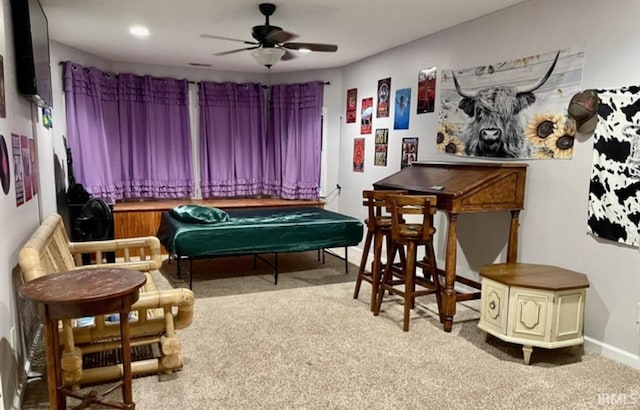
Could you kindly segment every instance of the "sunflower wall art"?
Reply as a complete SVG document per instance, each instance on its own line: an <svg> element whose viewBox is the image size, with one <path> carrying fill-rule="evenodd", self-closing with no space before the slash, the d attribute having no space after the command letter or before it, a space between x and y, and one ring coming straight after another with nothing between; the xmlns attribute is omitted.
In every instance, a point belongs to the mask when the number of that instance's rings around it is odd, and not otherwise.
<svg viewBox="0 0 640 410"><path fill-rule="evenodd" d="M584 57L583 47L574 47L487 65L463 69L442 70L439 122L436 138L437 152L459 156L492 157L508 159L563 159L572 158L576 132L575 122L567 116L568 103L573 95L580 91Z"/></svg>

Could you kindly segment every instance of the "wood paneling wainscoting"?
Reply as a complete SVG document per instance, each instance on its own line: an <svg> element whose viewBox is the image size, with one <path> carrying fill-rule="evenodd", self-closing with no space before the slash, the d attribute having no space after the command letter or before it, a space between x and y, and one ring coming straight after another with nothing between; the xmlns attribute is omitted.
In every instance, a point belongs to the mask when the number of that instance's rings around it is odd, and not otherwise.
<svg viewBox="0 0 640 410"><path fill-rule="evenodd" d="M235 198L229 199L187 200L160 200L125 202L116 203L113 208L114 224L114 235L116 239L146 236L155 236L159 225L162 213L167 211L179 205L192 204L219 208L225 210L244 208L269 208L292 207L324 207L324 202L320 200L292 200L269 198Z"/></svg>

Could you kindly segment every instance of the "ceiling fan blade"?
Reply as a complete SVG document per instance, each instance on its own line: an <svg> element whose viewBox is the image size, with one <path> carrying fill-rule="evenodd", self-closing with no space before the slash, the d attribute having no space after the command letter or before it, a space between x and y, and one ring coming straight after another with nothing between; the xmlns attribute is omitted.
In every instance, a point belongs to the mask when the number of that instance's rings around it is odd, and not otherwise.
<svg viewBox="0 0 640 410"><path fill-rule="evenodd" d="M293 50L306 49L317 52L333 52L337 51L338 47L337 45L328 44L310 43L302 43L297 42L293 43L286 43L282 44L282 47Z"/></svg>
<svg viewBox="0 0 640 410"><path fill-rule="evenodd" d="M266 36L266 40L277 44L284 43L298 37L297 35L283 30L273 30Z"/></svg>
<svg viewBox="0 0 640 410"><path fill-rule="evenodd" d="M251 50L255 49L260 48L260 45L257 45L257 46L242 48L230 50L212 54L215 56L222 56L235 53L238 52L247 50Z"/></svg>
<svg viewBox="0 0 640 410"><path fill-rule="evenodd" d="M259 43L251 41L249 41L238 39L227 37L214 35L206 34L201 34L200 37L207 38L217 39L241 42L245 44L256 45L260 44Z"/></svg>
<svg viewBox="0 0 640 410"><path fill-rule="evenodd" d="M285 51L285 53L281 58L282 61L286 61L291 60L297 58L297 56L293 53L283 48L280 48Z"/></svg>

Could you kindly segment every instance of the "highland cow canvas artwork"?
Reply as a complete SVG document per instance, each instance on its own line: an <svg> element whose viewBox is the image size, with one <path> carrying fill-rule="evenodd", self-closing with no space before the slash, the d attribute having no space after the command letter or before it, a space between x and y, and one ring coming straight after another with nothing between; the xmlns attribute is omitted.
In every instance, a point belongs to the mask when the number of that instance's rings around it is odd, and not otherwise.
<svg viewBox="0 0 640 410"><path fill-rule="evenodd" d="M462 69L442 70L439 125L436 137L437 150L442 153L464 156L516 159L528 158L539 159L572 158L576 132L575 122L567 118L567 107L572 95L580 91L585 51L579 46L515 59L508 61Z"/></svg>

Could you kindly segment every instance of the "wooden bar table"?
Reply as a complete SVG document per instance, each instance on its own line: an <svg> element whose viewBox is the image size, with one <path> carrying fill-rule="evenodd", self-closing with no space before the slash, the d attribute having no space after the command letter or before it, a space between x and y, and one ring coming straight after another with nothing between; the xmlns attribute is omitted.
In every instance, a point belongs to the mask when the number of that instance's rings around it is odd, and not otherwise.
<svg viewBox="0 0 640 410"><path fill-rule="evenodd" d="M518 245L519 213L524 207L524 200L527 164L515 163L446 162L430 161L428 162L417 162L373 184L375 190L401 189L409 191L410 195L435 195L437 199L437 209L446 213L448 220L446 236L445 270L438 269L439 275L444 276L444 288L442 292L442 306L440 312L443 324L443 330L451 333L457 302L472 300L481 298L481 291L462 291L454 287L457 282L477 290L481 289L481 284L474 279L458 275L457 270L457 252L458 244L457 235L458 215L468 213L493 212L511 212L511 218L508 239L506 262L517 263ZM418 260L417 265L422 268L429 265Z"/></svg>
<svg viewBox="0 0 640 410"><path fill-rule="evenodd" d="M125 269L102 268L87 268L45 275L30 281L22 285L19 292L22 297L37 304L38 315L45 328L47 379L51 409L66 409L66 396L82 400L81 407L96 403L119 409L135 409L132 394L131 354L128 316L132 305L138 300L140 288L146 283L146 277L142 272ZM62 376L60 336L58 321L68 319L115 313L119 313L123 374L122 385L123 402L119 403L99 397L93 391L86 396L81 396L65 388Z"/></svg>

